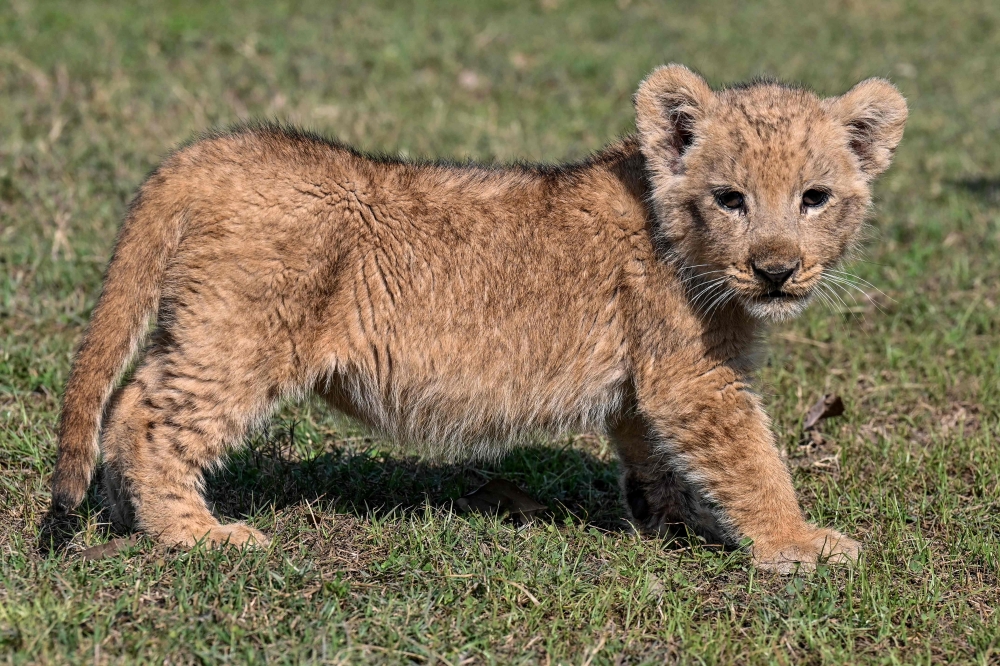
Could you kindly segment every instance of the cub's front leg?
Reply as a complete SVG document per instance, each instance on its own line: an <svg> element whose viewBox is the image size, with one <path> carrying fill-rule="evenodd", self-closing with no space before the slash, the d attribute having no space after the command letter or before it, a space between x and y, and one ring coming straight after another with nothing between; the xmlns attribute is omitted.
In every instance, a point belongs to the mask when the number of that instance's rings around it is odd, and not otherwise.
<svg viewBox="0 0 1000 666"><path fill-rule="evenodd" d="M745 538L753 539L752 557L759 567L788 573L798 566L812 567L819 561L839 562L856 561L861 545L833 530L821 529L805 521L797 501L789 473L776 448L770 425L757 397L736 371L723 364L702 372L683 375L665 372L637 380L634 414L611 429L623 463L623 489L634 518L645 529L661 532L671 522L683 522L710 541L735 545Z"/></svg>

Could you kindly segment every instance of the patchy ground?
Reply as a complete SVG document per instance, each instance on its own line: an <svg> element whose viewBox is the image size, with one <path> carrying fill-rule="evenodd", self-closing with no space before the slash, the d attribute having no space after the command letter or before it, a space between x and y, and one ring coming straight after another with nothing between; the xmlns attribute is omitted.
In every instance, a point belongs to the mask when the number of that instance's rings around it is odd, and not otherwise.
<svg viewBox="0 0 1000 666"><path fill-rule="evenodd" d="M476 3L303 2L297 3L134 3L109 10L102 3L10 0L0 7L0 574L0 661L15 663L103 662L556 663L994 663L1000 656L1000 178L1000 5L972 1L789 3L574 2ZM630 95L645 72L665 61L685 62L718 84L766 72L836 94L867 75L890 75L909 99L912 115L896 164L881 182L868 252L848 267L859 286L833 292L796 323L778 329L760 382L809 515L864 539L862 565L785 578L753 571L744 554L633 535L621 518L615 462L604 441L586 436L525 449L496 464L444 465L405 456L312 404L291 405L209 484L219 514L249 520L274 538L269 551L183 552L159 549L144 539L97 561L84 561L78 551L110 541L95 492L64 555L37 548L55 450L53 430L73 348L87 320L124 206L145 173L171 148L200 130L248 116L283 118L369 149L427 156L554 160L581 156L631 127ZM455 510L454 500L495 478L510 480L548 508L527 525ZM803 436L802 419L824 394L841 395L847 412Z"/></svg>

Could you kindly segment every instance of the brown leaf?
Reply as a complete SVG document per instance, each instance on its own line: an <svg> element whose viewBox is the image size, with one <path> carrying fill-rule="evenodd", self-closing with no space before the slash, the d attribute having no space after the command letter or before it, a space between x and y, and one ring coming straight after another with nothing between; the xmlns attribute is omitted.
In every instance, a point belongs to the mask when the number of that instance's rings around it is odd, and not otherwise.
<svg viewBox="0 0 1000 666"><path fill-rule="evenodd" d="M845 411L844 403L839 396L832 394L827 394L813 405L807 413L803 426L803 430L807 432L816 427L822 420L833 417L842 415Z"/></svg>
<svg viewBox="0 0 1000 666"><path fill-rule="evenodd" d="M548 508L544 505L538 502L512 483L503 479L494 479L474 491L458 499L455 503L458 508L464 512L472 511L489 514L506 512L523 520L529 520L538 512Z"/></svg>
<svg viewBox="0 0 1000 666"><path fill-rule="evenodd" d="M104 544L93 546L82 551L79 554L82 559L90 561L104 558L112 556L119 552L135 545L140 540L140 535L134 534L126 538L116 538Z"/></svg>

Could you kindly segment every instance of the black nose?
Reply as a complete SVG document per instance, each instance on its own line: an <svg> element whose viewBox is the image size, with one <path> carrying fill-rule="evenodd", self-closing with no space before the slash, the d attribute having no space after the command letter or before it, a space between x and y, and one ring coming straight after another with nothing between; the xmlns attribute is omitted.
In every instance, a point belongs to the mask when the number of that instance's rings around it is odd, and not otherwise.
<svg viewBox="0 0 1000 666"><path fill-rule="evenodd" d="M775 264L776 263L761 264L753 263L752 266L754 273L775 287L781 287L795 272L799 266L799 260L793 263Z"/></svg>

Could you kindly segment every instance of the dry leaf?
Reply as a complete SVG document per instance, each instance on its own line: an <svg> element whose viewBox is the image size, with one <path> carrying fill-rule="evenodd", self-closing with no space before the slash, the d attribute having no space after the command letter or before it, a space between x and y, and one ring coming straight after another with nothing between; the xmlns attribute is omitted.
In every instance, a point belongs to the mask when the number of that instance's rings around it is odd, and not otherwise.
<svg viewBox="0 0 1000 666"><path fill-rule="evenodd" d="M526 521L530 519L538 512L548 508L531 497L511 482L501 479L494 479L474 491L456 500L455 504L464 512L472 511L489 514L507 512L512 516Z"/></svg>
<svg viewBox="0 0 1000 666"><path fill-rule="evenodd" d="M839 396L832 394L828 394L814 404L807 413L803 426L803 430L807 432L815 428L822 420L833 417L842 415L845 410L844 404L842 400Z"/></svg>

